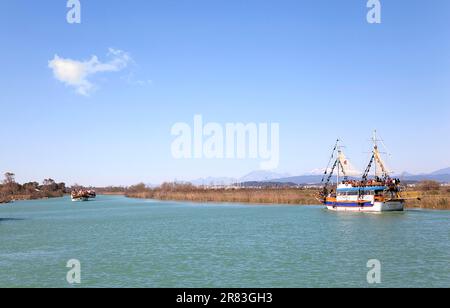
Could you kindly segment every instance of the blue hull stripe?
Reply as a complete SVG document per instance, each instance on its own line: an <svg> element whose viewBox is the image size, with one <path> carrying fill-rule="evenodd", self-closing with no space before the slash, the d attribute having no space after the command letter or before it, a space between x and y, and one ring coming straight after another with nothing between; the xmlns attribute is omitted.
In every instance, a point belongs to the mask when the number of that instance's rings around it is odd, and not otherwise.
<svg viewBox="0 0 450 308"><path fill-rule="evenodd" d="M326 202L326 205L330 206L341 207L373 207L373 205L371 202L365 203L355 203L337 202Z"/></svg>
<svg viewBox="0 0 450 308"><path fill-rule="evenodd" d="M338 187L337 192L356 192L360 191L364 192L369 191L382 191L387 189L389 187L383 186L369 186L365 187L355 187L343 188L339 188Z"/></svg>

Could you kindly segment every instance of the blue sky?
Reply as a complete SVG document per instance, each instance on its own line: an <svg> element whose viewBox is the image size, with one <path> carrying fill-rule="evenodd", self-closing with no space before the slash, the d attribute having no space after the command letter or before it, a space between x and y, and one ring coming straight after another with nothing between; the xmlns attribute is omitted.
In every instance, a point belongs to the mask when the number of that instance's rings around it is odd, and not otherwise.
<svg viewBox="0 0 450 308"><path fill-rule="evenodd" d="M209 176L240 176L259 168L259 160L175 160L171 154L171 127L177 122L193 123L194 114L201 114L206 122L280 122L280 171L296 175L324 166L336 137L343 138L349 156L361 170L366 162L372 129L377 129L392 153L389 163L395 171L427 172L450 166L450 86L450 3L446 0L422 1L382 1L382 23L377 26L366 22L367 9L365 0L332 1L238 0L82 1L82 24L72 25L66 22L66 1L43 1L5 0L0 3L0 70L2 127L1 131L0 172L15 171L18 181L39 180L48 177L63 181L88 185L127 185L139 182L156 183L166 180L186 180ZM55 78L48 64L56 56L85 62L95 55L101 62L107 62L109 48L126 52L132 59L123 70L97 73L88 79L96 87L85 97Z"/></svg>

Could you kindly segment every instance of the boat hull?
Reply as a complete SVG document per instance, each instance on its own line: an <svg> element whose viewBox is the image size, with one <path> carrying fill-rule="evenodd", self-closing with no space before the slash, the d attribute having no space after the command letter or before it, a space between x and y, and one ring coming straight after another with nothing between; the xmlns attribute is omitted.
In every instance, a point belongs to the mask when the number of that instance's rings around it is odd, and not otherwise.
<svg viewBox="0 0 450 308"><path fill-rule="evenodd" d="M81 197L83 198L72 198L72 201L75 202L84 202L89 201L89 198L85 197Z"/></svg>
<svg viewBox="0 0 450 308"><path fill-rule="evenodd" d="M405 202L400 200L395 201L379 202L375 202L372 204L345 204L337 202L331 202L327 204L327 209L332 211L353 212L372 212L376 213L385 212L399 212L404 211Z"/></svg>

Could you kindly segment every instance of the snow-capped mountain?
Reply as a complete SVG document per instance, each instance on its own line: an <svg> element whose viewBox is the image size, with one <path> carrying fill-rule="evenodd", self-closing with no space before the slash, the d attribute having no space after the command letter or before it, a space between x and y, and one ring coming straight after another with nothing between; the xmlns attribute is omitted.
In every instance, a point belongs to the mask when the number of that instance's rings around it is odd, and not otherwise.
<svg viewBox="0 0 450 308"><path fill-rule="evenodd" d="M268 171L265 171L261 170L259 171L255 171L248 174L240 178L239 177L239 182L249 182L256 181L258 182L275 180L276 179L285 178L290 176L289 174L285 174Z"/></svg>

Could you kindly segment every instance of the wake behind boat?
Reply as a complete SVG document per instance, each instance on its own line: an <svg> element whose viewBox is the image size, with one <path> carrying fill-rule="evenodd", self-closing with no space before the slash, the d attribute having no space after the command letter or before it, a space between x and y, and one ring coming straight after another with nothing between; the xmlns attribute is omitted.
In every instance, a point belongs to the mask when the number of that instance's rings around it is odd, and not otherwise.
<svg viewBox="0 0 450 308"><path fill-rule="evenodd" d="M390 173L381 157L378 145L378 140L375 131L373 138L374 145L370 161L360 180L354 180L349 178L357 173L345 156L338 140L335 146L329 163L324 174L322 181L324 184L323 190L319 197L320 202L326 205L328 210L337 211L366 212L382 212L403 211L405 206L406 196L401 192L405 189L401 186L401 181L390 177ZM330 183L334 173L336 173L336 186L335 190L330 187ZM373 165L375 169L374 177L368 178ZM330 166L334 159L331 169Z"/></svg>

